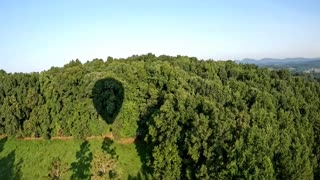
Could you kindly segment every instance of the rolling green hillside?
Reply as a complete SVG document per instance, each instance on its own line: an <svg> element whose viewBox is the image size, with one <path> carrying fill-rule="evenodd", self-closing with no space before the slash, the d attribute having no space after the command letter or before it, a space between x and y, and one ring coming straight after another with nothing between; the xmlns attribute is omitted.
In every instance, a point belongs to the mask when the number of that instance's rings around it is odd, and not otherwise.
<svg viewBox="0 0 320 180"><path fill-rule="evenodd" d="M190 57L180 56L175 57L148 55L134 56L124 59L114 59L110 57L106 60L96 59L83 63L77 60L71 62L63 67L55 67L43 72L25 74L21 73L9 74L4 71L0 71L0 133L9 137L1 147L1 164L7 164L0 167L0 176L7 177L13 175L30 178L34 172L36 178L48 173L48 167L72 167L66 172L65 177L84 179L97 178L101 175L123 179L138 179L149 173L155 179L320 179L320 83L310 76L292 75L288 70L272 70L248 64L240 64L230 61L205 61ZM116 142L122 138L135 138L137 143L127 145L102 143L98 140L83 141L86 137L103 135L112 133ZM13 140L10 138L47 138L71 136L75 139L67 141L48 140L36 141ZM106 173L98 172L99 164L111 166ZM109 150L113 146L117 147L115 151ZM89 166L85 171L80 170Z"/></svg>

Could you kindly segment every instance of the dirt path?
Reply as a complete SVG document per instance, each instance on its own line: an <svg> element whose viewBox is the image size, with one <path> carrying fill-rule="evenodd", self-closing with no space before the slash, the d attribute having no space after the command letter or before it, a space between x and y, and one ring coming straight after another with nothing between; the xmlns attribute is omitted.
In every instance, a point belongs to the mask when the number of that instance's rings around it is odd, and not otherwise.
<svg viewBox="0 0 320 180"><path fill-rule="evenodd" d="M107 138L113 140L114 140L115 143L120 144L132 144L136 142L136 137L126 138L115 139L112 133L111 133L100 136L91 136L86 138L86 140L90 140L101 139ZM71 136L58 136L54 137L51 137L51 140L71 140L74 138ZM43 138L39 137L26 137L22 138L19 138L19 140L28 141L32 141L43 140ZM6 137L5 135L0 135L0 139Z"/></svg>

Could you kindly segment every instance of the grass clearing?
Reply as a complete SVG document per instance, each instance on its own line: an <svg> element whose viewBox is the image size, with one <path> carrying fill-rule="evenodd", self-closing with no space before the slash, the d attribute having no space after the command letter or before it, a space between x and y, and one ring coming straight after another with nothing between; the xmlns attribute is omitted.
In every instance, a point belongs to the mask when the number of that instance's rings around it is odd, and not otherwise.
<svg viewBox="0 0 320 180"><path fill-rule="evenodd" d="M47 179L48 169L53 158L55 157L59 157L71 167L71 164L79 161L76 154L82 153L81 148L84 142L80 140L31 140L29 141L6 138L2 138L0 141L0 179ZM116 153L119 157L117 165L121 179L129 179L138 175L142 168L142 162L135 144L118 144L114 143L110 145L114 147ZM94 154L102 149L103 139L88 140L87 146L90 152L94 155ZM69 179L74 172L71 168L63 177L63 179Z"/></svg>

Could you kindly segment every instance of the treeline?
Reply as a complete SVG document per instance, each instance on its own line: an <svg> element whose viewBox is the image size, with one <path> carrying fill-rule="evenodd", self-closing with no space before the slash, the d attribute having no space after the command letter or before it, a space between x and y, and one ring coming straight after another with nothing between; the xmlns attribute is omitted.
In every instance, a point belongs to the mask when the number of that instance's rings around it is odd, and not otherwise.
<svg viewBox="0 0 320 180"><path fill-rule="evenodd" d="M40 73L22 74L9 74L3 71L0 74L0 133L21 137L29 136L36 137L68 136L83 137L103 134L111 130L116 137L132 137L137 136L146 143L151 151L147 163L156 179L305 179L320 178L320 111L320 85L318 81L309 76L292 76L288 70L273 71L253 65L235 63L231 61L200 61L195 58L181 56L173 57L164 55L157 57L152 54L133 56L126 59L114 59L110 57L105 61L98 59L82 64L79 60L73 61L61 68L54 68Z"/></svg>

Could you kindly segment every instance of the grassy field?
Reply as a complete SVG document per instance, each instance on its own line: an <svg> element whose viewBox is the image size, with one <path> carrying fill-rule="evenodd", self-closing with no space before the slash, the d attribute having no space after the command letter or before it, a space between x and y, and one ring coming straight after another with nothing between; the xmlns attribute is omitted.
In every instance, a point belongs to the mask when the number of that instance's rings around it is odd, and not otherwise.
<svg viewBox="0 0 320 180"><path fill-rule="evenodd" d="M20 140L5 138L0 138L0 179L28 179L32 180L37 179L47 179L48 169L54 157L60 157L64 163L67 163L70 168L65 174L62 179L69 179L75 173L83 170L83 168L88 168L92 172L90 166L92 159L83 157L90 153L94 154L99 151L100 151L105 140L102 139L98 140L89 140L89 141L73 140ZM117 156L118 156L117 169L120 175L120 179L146 179L142 172L141 152L139 152L139 145L135 144L123 144L109 143L108 146L113 147Z"/></svg>

